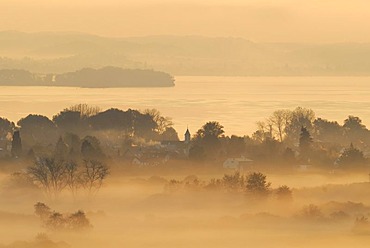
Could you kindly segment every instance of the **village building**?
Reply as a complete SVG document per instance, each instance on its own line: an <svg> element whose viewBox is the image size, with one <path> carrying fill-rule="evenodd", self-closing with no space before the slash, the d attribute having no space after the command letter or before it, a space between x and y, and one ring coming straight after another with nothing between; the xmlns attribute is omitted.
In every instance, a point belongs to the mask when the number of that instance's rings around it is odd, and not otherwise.
<svg viewBox="0 0 370 248"><path fill-rule="evenodd" d="M191 135L188 127L185 133L183 141L166 140L151 145L143 146L132 146L123 151L122 156L124 160L129 161L132 165L145 166L155 166L159 165L164 164L171 160L187 160L189 156L189 152L191 143Z"/></svg>
<svg viewBox="0 0 370 248"><path fill-rule="evenodd" d="M243 157L237 158L229 158L225 160L223 164L223 168L228 169L238 170L241 171L251 169L253 165L253 160L246 158L242 156Z"/></svg>

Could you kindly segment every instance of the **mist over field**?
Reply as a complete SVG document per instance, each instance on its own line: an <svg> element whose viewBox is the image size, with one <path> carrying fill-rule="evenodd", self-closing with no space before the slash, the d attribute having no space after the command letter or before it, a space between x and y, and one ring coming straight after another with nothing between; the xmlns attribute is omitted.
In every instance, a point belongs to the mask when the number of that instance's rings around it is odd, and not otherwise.
<svg viewBox="0 0 370 248"><path fill-rule="evenodd" d="M357 116L348 116L343 125L316 117L313 110L300 107L290 110L276 110L267 118L259 122L253 134L242 136L225 136L224 127L217 121L206 122L193 136L187 128L183 138L175 131L171 118L162 116L158 110L148 109L144 111L111 109L103 110L96 106L81 104L69 107L54 115L51 120L44 116L31 114L19 120L16 124L1 117L0 184L0 213L1 247L148 247L187 246L202 247L240 247L246 244L262 247L320 247L332 246L345 247L351 244L366 248L370 233L369 168L369 155L370 132Z"/></svg>
<svg viewBox="0 0 370 248"><path fill-rule="evenodd" d="M258 247L291 247L323 247L330 246L347 247L354 244L358 247L367 247L368 237L368 223L362 227L355 219L368 215L369 205L367 200L369 182L342 184L340 178L336 180L336 184L311 187L301 186L293 189L293 201L284 202L273 196L269 199L255 200L241 193L206 191L197 187L167 193L164 189L166 178L142 176L131 177L111 178L92 201L82 197L75 201L69 196L63 196L58 201L50 202L33 191L28 192L28 196L16 191L2 197L1 227L3 247L120 247L124 246L135 247L162 247L173 246L186 247L190 245L196 247L223 247L227 246L240 247L246 244ZM33 204L38 201L47 202L48 206L59 212L70 213L80 209L84 210L93 227L87 230L53 231L44 226L34 212ZM274 187L283 183L290 184L290 180L283 176L277 176L272 182ZM201 181L209 176L199 176ZM181 181L185 176L177 176ZM316 177L311 174L307 177ZM30 198L30 194L36 195Z"/></svg>

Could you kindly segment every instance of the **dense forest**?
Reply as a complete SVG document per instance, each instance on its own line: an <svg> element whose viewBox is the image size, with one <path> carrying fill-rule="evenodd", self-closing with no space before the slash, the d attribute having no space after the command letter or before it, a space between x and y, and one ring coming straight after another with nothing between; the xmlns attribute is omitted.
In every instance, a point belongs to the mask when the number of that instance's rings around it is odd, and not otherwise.
<svg viewBox="0 0 370 248"><path fill-rule="evenodd" d="M28 71L17 69L6 69L0 70L0 85L9 86L61 86L80 87L93 88L98 87L98 88L121 87L167 87L174 86L174 78L167 73L149 70L131 69L123 69L116 67L103 67L105 68L97 69L85 68L77 71L59 74L36 74Z"/></svg>

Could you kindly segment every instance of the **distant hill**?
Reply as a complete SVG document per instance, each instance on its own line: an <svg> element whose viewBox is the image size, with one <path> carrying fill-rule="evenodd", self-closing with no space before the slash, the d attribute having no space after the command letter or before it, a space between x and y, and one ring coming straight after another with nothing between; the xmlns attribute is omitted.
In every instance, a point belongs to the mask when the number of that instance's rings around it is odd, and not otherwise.
<svg viewBox="0 0 370 248"><path fill-rule="evenodd" d="M167 72L173 75L206 76L370 76L370 43L303 44L299 43L259 43L240 38L224 37L179 36L157 36L122 38L111 38L79 33L28 33L4 31L0 33L0 69L21 69L41 73L62 73L79 70L81 68L99 68L107 66L135 69L153 69Z"/></svg>
<svg viewBox="0 0 370 248"><path fill-rule="evenodd" d="M0 85L7 86L67 86L93 88L124 87L169 87L174 86L174 78L170 75L166 73L151 70L129 69L125 69L114 67L105 67L100 69L85 68L78 71L58 74L36 74L25 70L13 69L6 69L0 70Z"/></svg>

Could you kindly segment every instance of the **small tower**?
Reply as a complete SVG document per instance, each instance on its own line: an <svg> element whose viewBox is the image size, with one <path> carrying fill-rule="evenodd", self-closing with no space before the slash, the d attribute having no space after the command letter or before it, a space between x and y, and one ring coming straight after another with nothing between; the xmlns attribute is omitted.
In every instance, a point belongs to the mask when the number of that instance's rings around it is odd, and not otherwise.
<svg viewBox="0 0 370 248"><path fill-rule="evenodd" d="M191 135L189 130L187 127L187 129L184 136L185 136L185 143L189 143L191 138Z"/></svg>

